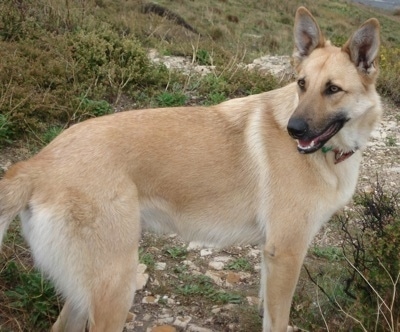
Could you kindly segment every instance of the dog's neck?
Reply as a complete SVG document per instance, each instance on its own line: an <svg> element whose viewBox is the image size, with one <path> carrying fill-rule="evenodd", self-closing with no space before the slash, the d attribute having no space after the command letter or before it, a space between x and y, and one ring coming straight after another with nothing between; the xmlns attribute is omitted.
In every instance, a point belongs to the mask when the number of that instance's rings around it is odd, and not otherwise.
<svg viewBox="0 0 400 332"><path fill-rule="evenodd" d="M337 164L347 159L353 155L357 149L352 150L347 152L342 151L336 148L323 146L321 150L324 154L329 152L330 151L334 152L335 154L335 159L334 163Z"/></svg>

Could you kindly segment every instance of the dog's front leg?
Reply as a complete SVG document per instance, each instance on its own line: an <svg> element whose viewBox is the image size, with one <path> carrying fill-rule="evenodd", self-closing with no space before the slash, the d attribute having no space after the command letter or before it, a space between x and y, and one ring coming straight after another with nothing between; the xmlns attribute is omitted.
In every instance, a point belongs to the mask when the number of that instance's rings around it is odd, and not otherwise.
<svg viewBox="0 0 400 332"><path fill-rule="evenodd" d="M263 332L287 332L292 298L297 283L301 268L307 249L308 239L301 239L301 234L282 234L280 237L275 234L270 234L275 236L267 237L267 242L264 246L263 251L263 261L262 282L261 289L264 307L263 314Z"/></svg>

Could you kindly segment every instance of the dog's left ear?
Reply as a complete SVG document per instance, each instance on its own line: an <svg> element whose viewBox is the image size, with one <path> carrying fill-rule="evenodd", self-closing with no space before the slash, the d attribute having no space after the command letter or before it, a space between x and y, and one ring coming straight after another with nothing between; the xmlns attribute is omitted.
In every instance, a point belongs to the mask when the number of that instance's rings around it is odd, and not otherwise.
<svg viewBox="0 0 400 332"><path fill-rule="evenodd" d="M342 48L342 50L349 54L351 60L355 65L359 71L368 75L376 72L376 65L375 61L378 55L380 43L380 26L378 20L373 18L365 22L349 39Z"/></svg>

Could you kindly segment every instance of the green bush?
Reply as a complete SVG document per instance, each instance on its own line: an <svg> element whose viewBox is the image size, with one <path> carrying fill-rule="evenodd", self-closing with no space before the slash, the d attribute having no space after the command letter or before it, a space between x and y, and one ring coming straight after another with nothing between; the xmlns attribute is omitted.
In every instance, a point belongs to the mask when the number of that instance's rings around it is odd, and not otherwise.
<svg viewBox="0 0 400 332"><path fill-rule="evenodd" d="M111 111L111 103L119 100L123 94L134 98L141 91L145 90L148 96L155 94L166 86L171 78L164 66L155 66L151 64L142 45L131 36L119 36L107 23L95 30L67 32L63 35L43 35L39 41L25 40L18 43L8 42L0 42L0 84L2 91L0 106L2 115L0 133L2 143L31 134L43 132L50 125L68 126L73 123L95 116L106 114Z"/></svg>

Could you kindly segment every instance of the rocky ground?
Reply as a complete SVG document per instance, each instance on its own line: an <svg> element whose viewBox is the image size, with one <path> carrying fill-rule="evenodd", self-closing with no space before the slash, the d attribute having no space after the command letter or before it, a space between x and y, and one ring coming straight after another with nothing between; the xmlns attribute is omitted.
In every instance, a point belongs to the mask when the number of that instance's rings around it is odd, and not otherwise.
<svg viewBox="0 0 400 332"><path fill-rule="evenodd" d="M209 332L238 331L248 332L261 330L261 320L258 315L258 292L260 264L260 252L258 248L250 246L228 248L221 250L213 248L205 248L195 243L185 244L175 235L157 237L151 234L144 234L141 249L141 264L138 274L139 288L124 331L149 332L172 332L176 331ZM384 100L385 112L380 126L374 133L371 141L364 155L358 190L372 190L371 183L378 177L388 187L397 190L400 178L400 118L399 109ZM266 57L255 60L249 67L272 72L280 78L284 79L291 76L289 57ZM155 62L163 62L170 68L179 69L189 73L193 71L204 73L213 72L213 67L197 66L188 58L162 57L154 51L149 54ZM3 149L0 155L0 167L7 169L12 162L26 157L29 153L23 149L10 151ZM330 243L335 237L328 224L315 239L319 244Z"/></svg>

